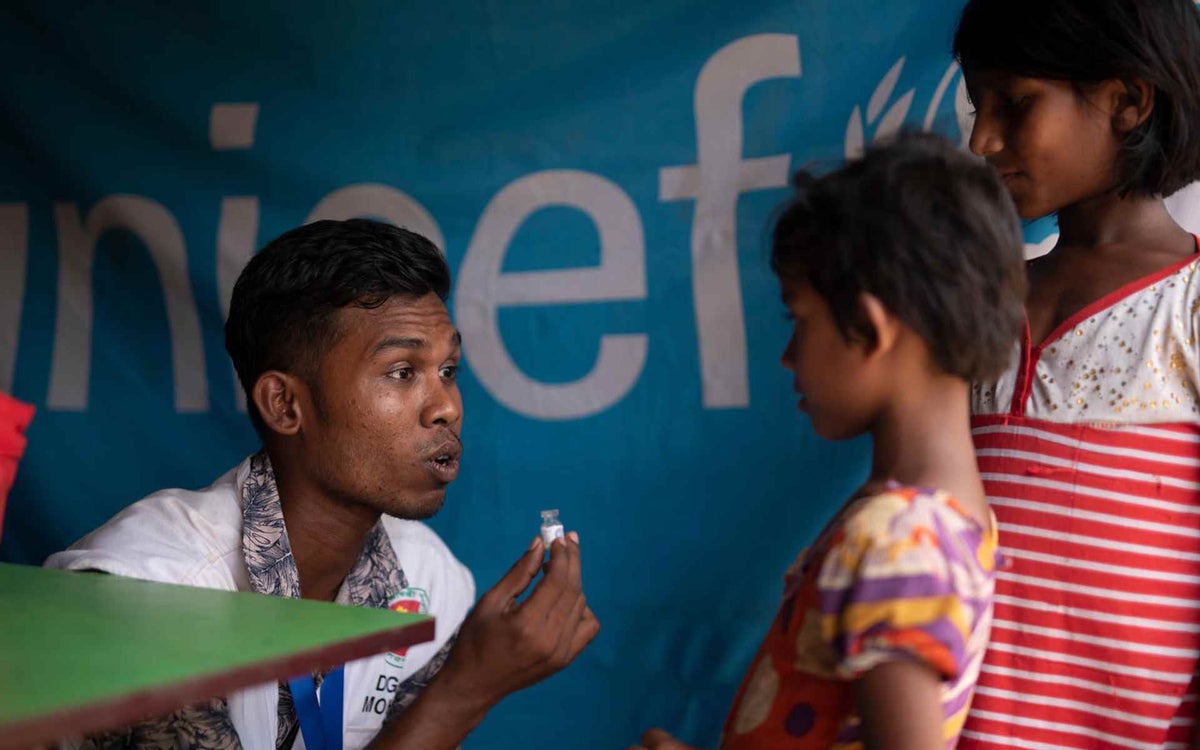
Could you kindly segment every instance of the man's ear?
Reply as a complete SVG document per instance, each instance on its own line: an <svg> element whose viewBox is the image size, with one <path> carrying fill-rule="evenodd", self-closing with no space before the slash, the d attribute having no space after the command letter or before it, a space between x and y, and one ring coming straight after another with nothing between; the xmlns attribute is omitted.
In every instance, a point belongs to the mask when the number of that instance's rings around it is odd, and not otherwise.
<svg viewBox="0 0 1200 750"><path fill-rule="evenodd" d="M879 298L868 292L859 293L858 303L864 319L874 332L874 342L864 344L867 357L885 356L895 348L900 332L900 322L882 302Z"/></svg>
<svg viewBox="0 0 1200 750"><path fill-rule="evenodd" d="M276 370L270 370L261 374L254 384L251 395L263 422L268 429L281 435L293 435L299 432L303 424L307 413L302 404L308 388L296 375Z"/></svg>

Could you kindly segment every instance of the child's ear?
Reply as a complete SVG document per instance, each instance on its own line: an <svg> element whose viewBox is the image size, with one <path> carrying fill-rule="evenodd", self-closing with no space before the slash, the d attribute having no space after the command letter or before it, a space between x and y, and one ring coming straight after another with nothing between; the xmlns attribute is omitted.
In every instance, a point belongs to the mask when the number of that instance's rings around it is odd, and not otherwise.
<svg viewBox="0 0 1200 750"><path fill-rule="evenodd" d="M1120 136L1129 133L1145 122L1153 111L1155 95L1154 87L1143 79L1135 79L1128 81L1111 80L1102 84L1106 89L1106 100L1111 107L1113 128Z"/></svg>
<svg viewBox="0 0 1200 750"><path fill-rule="evenodd" d="M252 388L251 395L255 406L266 427L272 431L282 435L293 435L299 432L303 424L305 410L302 406L301 394L306 392L304 384L295 375L276 370L270 370L261 374Z"/></svg>
<svg viewBox="0 0 1200 750"><path fill-rule="evenodd" d="M859 295L859 304L867 323L871 326L875 333L873 345L868 345L868 356L884 355L894 350L900 331L900 322L882 302L873 294L862 291Z"/></svg>

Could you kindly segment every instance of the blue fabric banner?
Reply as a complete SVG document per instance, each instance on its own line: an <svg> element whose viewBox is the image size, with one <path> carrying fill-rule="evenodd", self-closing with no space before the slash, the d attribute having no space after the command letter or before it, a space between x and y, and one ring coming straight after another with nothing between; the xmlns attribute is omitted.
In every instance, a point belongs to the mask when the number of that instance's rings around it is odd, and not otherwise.
<svg viewBox="0 0 1200 750"><path fill-rule="evenodd" d="M487 589L536 535L540 509L554 507L583 540L586 593L605 630L570 670L501 704L469 740L468 748L624 747L649 725L661 725L696 743L715 744L726 708L774 609L784 569L866 472L866 443L830 444L815 437L795 408L789 377L777 364L788 330L767 261L767 226L792 170L807 165L828 169L905 124L964 140L971 112L948 47L961 2L928 0L751 3L705 0L411 3L355 2L74 3L7 2L0 26L0 388L39 407L5 522L0 560L37 564L155 488L204 486L257 447L221 338L232 281L255 249L283 231L314 218L380 217L425 233L445 250L456 278L450 310L464 337L465 459L434 526ZM1053 226L1033 225L1027 239L1035 246L1052 237ZM1194 190L1176 204L1200 214Z"/></svg>

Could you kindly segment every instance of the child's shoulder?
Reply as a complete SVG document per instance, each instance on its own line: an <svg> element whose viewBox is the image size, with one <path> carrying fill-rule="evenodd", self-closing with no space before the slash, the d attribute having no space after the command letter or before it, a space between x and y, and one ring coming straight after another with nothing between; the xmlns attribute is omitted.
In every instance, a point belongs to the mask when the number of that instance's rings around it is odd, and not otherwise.
<svg viewBox="0 0 1200 750"><path fill-rule="evenodd" d="M843 518L835 535L836 556L846 565L861 569L865 566L892 565L907 559L910 566L922 560L953 558L981 559L988 556L980 554L988 544L990 535L948 492L914 487L889 487L858 499Z"/></svg>
<svg viewBox="0 0 1200 750"><path fill-rule="evenodd" d="M915 529L926 528L931 524L952 530L964 526L979 526L949 493L942 490L893 485L861 497L852 504L841 525L844 536L882 540L910 537Z"/></svg>
<svg viewBox="0 0 1200 750"><path fill-rule="evenodd" d="M1200 237L1192 236L1198 250L1188 257L1175 262L1157 272L1130 283L1136 290L1126 298L1126 302L1133 302L1140 297L1141 304L1148 309L1161 306L1177 308L1173 312L1180 317L1195 317L1197 310L1197 302L1200 298L1200 260Z"/></svg>

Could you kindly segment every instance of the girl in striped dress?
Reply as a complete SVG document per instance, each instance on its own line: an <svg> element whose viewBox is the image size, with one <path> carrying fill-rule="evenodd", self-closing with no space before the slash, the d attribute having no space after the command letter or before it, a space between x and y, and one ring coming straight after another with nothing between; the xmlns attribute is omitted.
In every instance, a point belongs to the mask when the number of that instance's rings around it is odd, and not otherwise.
<svg viewBox="0 0 1200 750"><path fill-rule="evenodd" d="M1164 198L1200 177L1200 13L1191 0L971 0L963 12L953 46L977 113L969 147L997 168L1024 219L1056 214L1061 235L1052 251L1030 262L1025 331L1004 375L972 388L972 425L981 475L998 520L1005 566L997 576L992 636L960 748L1185 748L1194 740L1200 628L1200 262L1196 240L1167 213Z"/></svg>

